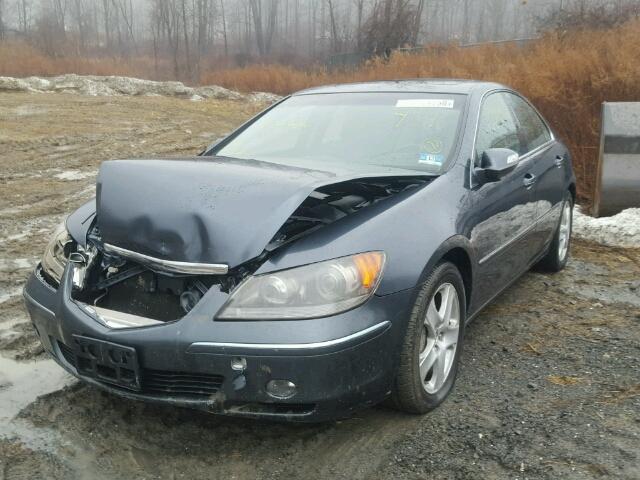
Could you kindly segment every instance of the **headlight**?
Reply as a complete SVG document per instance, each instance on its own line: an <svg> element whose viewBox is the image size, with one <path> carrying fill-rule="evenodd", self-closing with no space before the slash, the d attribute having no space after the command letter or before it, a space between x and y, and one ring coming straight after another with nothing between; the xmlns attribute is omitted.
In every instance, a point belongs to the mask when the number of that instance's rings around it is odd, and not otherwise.
<svg viewBox="0 0 640 480"><path fill-rule="evenodd" d="M60 282L66 265L68 261L69 247L71 244L72 240L66 228L64 220L55 230L52 237L47 246L44 253L41 264L43 269L47 274L58 282Z"/></svg>
<svg viewBox="0 0 640 480"><path fill-rule="evenodd" d="M353 308L365 302L375 291L380 281L385 261L384 252L368 252L272 273L249 277L233 292L217 317L221 319L242 319L246 320L267 319L300 319L315 318L333 315Z"/></svg>

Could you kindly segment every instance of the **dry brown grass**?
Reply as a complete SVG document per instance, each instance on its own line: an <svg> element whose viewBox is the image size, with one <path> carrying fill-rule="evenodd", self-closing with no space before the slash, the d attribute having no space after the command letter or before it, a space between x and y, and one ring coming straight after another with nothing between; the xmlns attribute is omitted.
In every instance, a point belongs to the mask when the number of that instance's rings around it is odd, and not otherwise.
<svg viewBox="0 0 640 480"><path fill-rule="evenodd" d="M491 45L464 49L455 46L431 49L420 55L397 54L387 61L376 59L355 70L345 71L329 71L320 67L302 70L280 65L255 65L247 67L205 71L200 77L200 84L216 84L242 91L266 91L284 94L312 86L333 83L406 78L470 78L500 82L521 91L539 108L574 154L574 165L578 179L578 193L581 201L588 202L592 196L598 152L601 105L603 101L640 101L640 21L636 20L611 30L578 31L567 34L552 34L524 48L513 45ZM170 62L161 59L157 68L151 57L138 57L126 60L114 58L50 58L23 44L0 46L0 75L24 76L69 73L109 75L116 74L158 79L171 78Z"/></svg>
<svg viewBox="0 0 640 480"><path fill-rule="evenodd" d="M434 77L490 80L508 85L522 92L536 105L573 152L580 200L590 201L594 186L599 140L601 105L603 101L640 101L640 21L634 21L610 31L582 31L564 35L551 34L524 49L514 45L496 45L468 48L451 47L443 49L434 49L421 55L396 54L388 61L374 60L356 71L330 72L320 68L310 71L301 71L282 66L255 66L209 73L201 79L207 83L214 83L243 91L260 90L284 94L311 86L332 83L390 79Z"/></svg>
<svg viewBox="0 0 640 480"><path fill-rule="evenodd" d="M143 78L171 79L170 61L166 60L161 60L156 70L153 57L141 56L127 59L107 56L93 57L70 56L52 57L44 54L37 49L23 42L6 42L0 44L0 75L17 77L38 76L52 76L70 73L75 73L81 75L119 75Z"/></svg>

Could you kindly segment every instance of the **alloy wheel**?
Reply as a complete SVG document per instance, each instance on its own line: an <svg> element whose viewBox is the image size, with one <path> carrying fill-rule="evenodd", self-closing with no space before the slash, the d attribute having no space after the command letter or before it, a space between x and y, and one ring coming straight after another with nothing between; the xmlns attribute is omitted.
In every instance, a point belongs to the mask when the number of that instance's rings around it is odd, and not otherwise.
<svg viewBox="0 0 640 480"><path fill-rule="evenodd" d="M426 393L433 394L439 391L447 380L455 359L460 326L460 304L456 288L451 283L443 283L436 291L430 300L424 320L420 341L419 365L420 377Z"/></svg>
<svg viewBox="0 0 640 480"><path fill-rule="evenodd" d="M563 208L559 229L558 246L558 259L563 262L568 252L569 241L571 232L571 223L572 219L571 212L571 202L565 201Z"/></svg>

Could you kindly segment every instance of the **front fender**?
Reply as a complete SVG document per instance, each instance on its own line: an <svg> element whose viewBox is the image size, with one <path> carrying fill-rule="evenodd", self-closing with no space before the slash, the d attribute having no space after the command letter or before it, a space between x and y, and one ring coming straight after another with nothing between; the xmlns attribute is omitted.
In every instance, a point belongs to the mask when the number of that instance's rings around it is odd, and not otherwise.
<svg viewBox="0 0 640 480"><path fill-rule="evenodd" d="M475 269L475 265L477 265L477 257L475 252L469 239L462 235L458 234L451 237L446 240L437 247L430 257L423 270L418 283L423 283L437 264L451 252L458 250L464 251L469 260L469 263L471 268L470 275L470 279L474 279Z"/></svg>

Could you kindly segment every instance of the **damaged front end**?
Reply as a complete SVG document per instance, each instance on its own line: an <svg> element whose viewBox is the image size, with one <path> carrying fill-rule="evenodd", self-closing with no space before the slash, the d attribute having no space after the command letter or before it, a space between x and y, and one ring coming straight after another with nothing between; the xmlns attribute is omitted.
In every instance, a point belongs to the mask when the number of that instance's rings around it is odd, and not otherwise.
<svg viewBox="0 0 640 480"><path fill-rule="evenodd" d="M313 261L304 256L283 268L272 268L273 260L298 255L293 251L316 234L332 236L336 227L341 235L358 234L367 220L401 203L431 181L431 176L403 175L310 180L304 176L286 176L287 188L262 182L254 192L255 179L244 177L249 184L209 198L211 191L194 187L188 202L154 182L154 197L142 196L107 186L118 179L103 175L96 202L81 207L58 227L24 295L43 345L63 367L93 385L130 398L158 401L236 415L296 419L331 417L337 408L363 403L361 392L371 391L370 398L381 399L387 392L389 356L381 355L382 346L395 338L390 319L408 294L375 296L385 274L388 254L374 242L343 250L313 250ZM121 164L121 183L131 188L131 174ZM332 380L334 371L345 372L339 383ZM122 196L128 196L125 208L115 208ZM187 240L197 237L195 250ZM262 188L271 191L261 197ZM242 233L236 226L246 224Z"/></svg>
<svg viewBox="0 0 640 480"><path fill-rule="evenodd" d="M147 326L179 320L192 310L204 295L213 287L228 294L245 276L259 267L259 262L247 264L230 272L227 265L172 262L154 258L107 244L102 241L98 227L94 225L88 233L86 245L69 254L68 261L74 264L73 279L73 299L83 305L86 311L110 328L129 328Z"/></svg>
<svg viewBox="0 0 640 480"><path fill-rule="evenodd" d="M397 195L417 189L430 181L432 176L408 175L355 178L334 182L324 181L272 189L261 197L249 198L256 179L247 186L239 186L224 197L205 197L210 190L195 189L205 194L193 200L193 211L185 210L184 202L163 192L145 200L137 196L140 190L122 190L122 180L114 190L111 175L118 173L120 178L126 178L125 186L130 186L138 165L131 169L130 162L116 163L101 171L95 216L88 221L82 238L74 240L61 236L56 244L58 254L74 265L73 299L98 321L111 328L132 328L179 320L191 311L212 287L225 294L230 294L277 250L320 229ZM271 215L270 240L263 241L259 250L255 244L264 232L249 232L251 224L261 220L257 214L282 210L281 205L268 205L265 198L291 205L291 198L303 198L287 208L288 214ZM244 192L243 204L247 210L245 232L239 233L237 226L243 223L237 208L231 212L231 199L237 191ZM59 282L63 267L57 263L53 283ZM175 169L177 161L158 164L161 168ZM123 196L127 197L129 208L119 208ZM191 249L188 239L194 239L197 249ZM43 261L45 276L49 270ZM170 252L181 252L172 256Z"/></svg>

